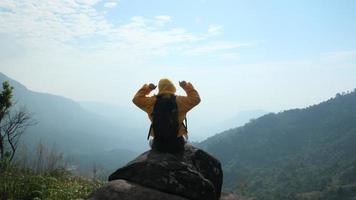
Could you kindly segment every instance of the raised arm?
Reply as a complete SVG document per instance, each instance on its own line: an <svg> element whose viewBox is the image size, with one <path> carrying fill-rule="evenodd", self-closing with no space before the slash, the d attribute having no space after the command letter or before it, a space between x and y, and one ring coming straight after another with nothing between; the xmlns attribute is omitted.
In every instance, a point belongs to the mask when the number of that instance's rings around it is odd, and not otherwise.
<svg viewBox="0 0 356 200"><path fill-rule="evenodd" d="M141 109L148 113L154 102L154 97L152 96L148 96L152 90L153 90L157 87L153 84L145 84L139 89L132 100L134 104L140 108Z"/></svg>
<svg viewBox="0 0 356 200"><path fill-rule="evenodd" d="M200 103L201 100L199 95L197 91L190 82L183 81L178 84L186 91L187 96L179 96L181 103L181 111L186 112L187 112Z"/></svg>

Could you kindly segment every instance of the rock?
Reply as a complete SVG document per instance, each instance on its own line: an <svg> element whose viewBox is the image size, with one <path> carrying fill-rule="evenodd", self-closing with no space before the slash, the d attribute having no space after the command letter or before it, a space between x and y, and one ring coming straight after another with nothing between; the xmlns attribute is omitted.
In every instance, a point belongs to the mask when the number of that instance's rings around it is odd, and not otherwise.
<svg viewBox="0 0 356 200"><path fill-rule="evenodd" d="M129 182L125 180L114 180L116 181L111 181L106 184L102 187L90 195L89 200L159 200L188 200L188 199L178 196L162 192L135 184Z"/></svg>
<svg viewBox="0 0 356 200"><path fill-rule="evenodd" d="M220 200L239 200L239 199L235 194L231 193L222 193L221 198L220 196Z"/></svg>
<svg viewBox="0 0 356 200"><path fill-rule="evenodd" d="M167 193L173 194L193 200L216 200L220 198L223 175L220 162L212 156L202 150L187 144L183 153L174 154L164 153L152 150L145 152L129 163L125 166L119 169L109 176L109 181L120 179L123 179L135 184Z"/></svg>

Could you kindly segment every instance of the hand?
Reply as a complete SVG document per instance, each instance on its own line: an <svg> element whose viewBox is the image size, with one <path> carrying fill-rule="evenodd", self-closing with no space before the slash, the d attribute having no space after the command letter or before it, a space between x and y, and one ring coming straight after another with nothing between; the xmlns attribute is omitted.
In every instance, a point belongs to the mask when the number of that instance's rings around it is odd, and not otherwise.
<svg viewBox="0 0 356 200"><path fill-rule="evenodd" d="M153 90L157 87L157 86L152 83L150 83L149 86L150 89Z"/></svg>
<svg viewBox="0 0 356 200"><path fill-rule="evenodd" d="M184 88L187 84L187 82L185 81L180 81L179 83L180 87Z"/></svg>

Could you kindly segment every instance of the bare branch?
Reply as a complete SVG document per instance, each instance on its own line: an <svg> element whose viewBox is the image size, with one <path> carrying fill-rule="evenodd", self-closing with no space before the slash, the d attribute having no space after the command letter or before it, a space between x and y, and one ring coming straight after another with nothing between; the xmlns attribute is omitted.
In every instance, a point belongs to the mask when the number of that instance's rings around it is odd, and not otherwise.
<svg viewBox="0 0 356 200"><path fill-rule="evenodd" d="M4 137L6 136L7 141L10 146L11 150L11 154L9 160L11 161L15 155L19 140L22 135L27 128L36 124L36 122L32 120L31 119L31 114L24 108L22 108L20 109L14 113L8 113L7 112L5 121L1 128L3 136Z"/></svg>

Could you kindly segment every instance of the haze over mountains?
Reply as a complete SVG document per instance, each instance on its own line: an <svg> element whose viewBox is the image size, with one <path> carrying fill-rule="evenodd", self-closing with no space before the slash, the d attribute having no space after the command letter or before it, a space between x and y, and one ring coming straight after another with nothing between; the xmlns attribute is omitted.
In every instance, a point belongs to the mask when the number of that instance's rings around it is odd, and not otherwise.
<svg viewBox="0 0 356 200"><path fill-rule="evenodd" d="M215 125L209 126L211 122L206 122L207 127L200 129L218 132L222 130L227 130L207 139L198 144L223 162L225 189L237 192L241 195L252 196L258 199L299 199L315 197L326 199L336 199L354 197L356 186L356 89L354 91L337 95L322 103L301 109L293 109L281 112L263 115L267 111L260 110L248 111L230 120L215 120ZM33 113L33 117L39 122L37 126L30 128L22 140L27 144L35 144L39 139L51 145L55 143L59 150L71 155L82 170L88 172L94 162L98 162L109 172L128 161L148 147L145 137L149 123L142 111L133 109L128 109L96 102L78 102L59 96L31 91L19 83L0 73L0 81L9 80L10 84L15 87L14 95L18 102L17 106L24 105ZM246 118L251 119L246 125Z"/></svg>
<svg viewBox="0 0 356 200"><path fill-rule="evenodd" d="M0 73L0 81L2 82L6 80L10 82L10 85L14 87L14 98L16 102L16 108L25 106L28 112L32 113L32 117L38 124L28 128L20 141L27 146L27 149L34 150L36 145L40 142L44 144L49 148L54 148L59 152L64 153L65 157L71 160L71 164L78 165L78 170L86 174L92 168L94 163L100 164L105 172L110 169L109 165L118 166L125 164L130 159L144 149L148 148L144 140L138 140L138 133L137 129L128 127L123 123L117 123L109 120L105 117L83 108L79 103L67 98L55 95L31 91L21 84Z"/></svg>
<svg viewBox="0 0 356 200"><path fill-rule="evenodd" d="M31 147L35 146L40 141L48 146L54 146L59 151L79 162L86 168L91 167L93 162L97 162L100 160L102 166L108 166L117 163L113 168L123 164L137 154L149 148L146 139L149 122L147 119L147 115L137 108L135 108L133 104L126 107L120 107L98 102L82 101L84 102L77 102L65 97L28 90L25 86L1 73L0 74L0 82L7 80L14 88L14 98L17 102L16 107L24 106L32 113L33 119L39 123L28 129L21 140L25 144ZM192 134L209 135L205 133L208 131L210 135L225 129L222 127L229 123L233 127L241 125L245 122L261 113L258 111L251 111L242 115L238 115L233 119L212 124L204 121L200 123L206 124L206 128L201 128L195 123L189 124L189 128L194 130ZM189 123L191 118L188 117Z"/></svg>
<svg viewBox="0 0 356 200"><path fill-rule="evenodd" d="M356 92L356 88L353 92L338 94L333 98L319 104L300 109L293 109L278 113L267 114L240 127L232 129L216 135L200 143L202 147L220 159L223 163L225 187L238 192L243 195L252 196L258 199L348 199L356 197Z"/></svg>
<svg viewBox="0 0 356 200"><path fill-rule="evenodd" d="M8 80L14 88L14 97L18 102L18 106L24 106L33 114L33 118L39 123L35 126L30 128L25 136L26 139L36 143L40 138L50 144L56 143L59 149L71 153L85 152L98 152L120 148L138 152L142 151L148 148L146 137L149 124L146 114L132 104L122 107L112 105L99 102L95 102L87 101L77 102L65 97L28 90L25 86L1 73L0 74L0 81ZM242 125L251 119L262 115L266 111L258 110L253 110L236 114L235 118L225 119L214 119L214 124L209 121L199 120L198 115L192 118L188 115L189 129L192 135L201 135L206 137L226 129Z"/></svg>
<svg viewBox="0 0 356 200"><path fill-rule="evenodd" d="M34 142L40 139L49 144L57 143L59 150L72 153L85 152L96 152L106 150L111 150L119 147L125 149L129 148L134 149L131 145L135 139L135 132L123 124L112 123L104 117L83 108L79 103L67 98L55 95L31 91L19 83L7 77L3 74L0 74L0 81L9 80L10 84L14 87L14 98L17 102L17 106L25 106L28 111L32 113L33 117L38 123L36 126L30 127L24 136L24 140Z"/></svg>

